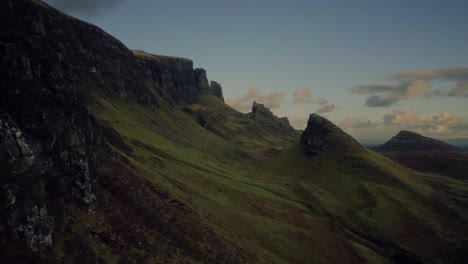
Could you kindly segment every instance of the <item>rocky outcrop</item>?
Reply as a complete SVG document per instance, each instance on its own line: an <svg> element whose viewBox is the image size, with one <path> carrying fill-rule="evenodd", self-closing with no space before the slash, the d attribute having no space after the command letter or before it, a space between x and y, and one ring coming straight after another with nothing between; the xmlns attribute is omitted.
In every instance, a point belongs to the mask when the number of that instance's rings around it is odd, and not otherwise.
<svg viewBox="0 0 468 264"><path fill-rule="evenodd" d="M222 90L222 86L218 83L215 81L211 81L210 84L211 91L212 95L213 95L218 98L224 102L224 99Z"/></svg>
<svg viewBox="0 0 468 264"><path fill-rule="evenodd" d="M196 84L197 84L197 88L200 94L207 94L210 92L210 88L207 77L206 70L201 68L198 68L194 70L195 74Z"/></svg>
<svg viewBox="0 0 468 264"><path fill-rule="evenodd" d="M274 121L280 121L280 123L284 123L284 118L279 118L272 113L270 109L264 106L264 104L256 103L258 102L254 101L252 106L252 110L250 114L249 114L251 118L258 122L268 122L273 120ZM289 125L289 124L290 123L286 124Z"/></svg>
<svg viewBox="0 0 468 264"><path fill-rule="evenodd" d="M328 152L342 153L362 148L357 141L327 119L317 114L310 114L306 129L303 131L301 138L300 143L305 149L306 154L313 157Z"/></svg>
<svg viewBox="0 0 468 264"><path fill-rule="evenodd" d="M273 112L272 114L271 110L264 106L264 104L256 103L258 102L254 101L252 107L252 109L251 113L252 113L254 118L256 118L261 117L261 116L270 118L274 117Z"/></svg>
<svg viewBox="0 0 468 264"><path fill-rule="evenodd" d="M195 68L195 77L198 91L200 95L212 95L220 99L224 102L224 96L223 98L222 88L220 84L214 81L211 81L209 85L208 82L207 75L205 70L201 68L197 68L196 70Z"/></svg>
<svg viewBox="0 0 468 264"><path fill-rule="evenodd" d="M425 137L417 133L410 131L403 130L382 145L373 149L380 151L395 151L418 150L426 150L449 151L462 151L456 147L442 141L437 140L432 138Z"/></svg>
<svg viewBox="0 0 468 264"><path fill-rule="evenodd" d="M282 135L297 136L297 131L289 124L289 120L285 117L280 118L275 115L266 107L262 104L258 103L254 101L252 107L251 113L247 114L248 119L253 121L259 126L266 130L278 135Z"/></svg>

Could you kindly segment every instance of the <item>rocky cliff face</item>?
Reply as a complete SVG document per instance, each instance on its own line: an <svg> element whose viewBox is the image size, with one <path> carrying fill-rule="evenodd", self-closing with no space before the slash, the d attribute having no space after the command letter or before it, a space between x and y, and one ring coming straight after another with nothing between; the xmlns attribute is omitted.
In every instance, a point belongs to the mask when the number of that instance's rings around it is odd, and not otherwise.
<svg viewBox="0 0 468 264"><path fill-rule="evenodd" d="M306 129L302 134L300 143L305 147L306 154L310 156L316 156L331 151L338 153L360 149L361 147L358 142L327 119L317 114L310 114Z"/></svg>
<svg viewBox="0 0 468 264"><path fill-rule="evenodd" d="M8 74L11 78L31 81L40 80L47 83L55 82L54 90L71 90L76 96L84 90L103 93L107 95L115 95L145 103L153 103L153 90L177 103L193 103L198 101L198 95L219 95L220 91L210 87L206 78L206 72L202 69L195 71L191 60L180 58L153 55L141 52L136 54L128 49L119 41L95 26L64 15L41 2L24 0L16 1L9 0L2 3L2 42L0 48L3 59L2 65L11 67L4 70L4 74ZM20 9L22 13L22 18L17 17ZM58 84L57 80L68 80ZM201 77L206 80L200 82Z"/></svg>
<svg viewBox="0 0 468 264"><path fill-rule="evenodd" d="M207 75L205 70L200 68L196 68L198 69L195 69L195 77L198 90L199 94L202 95L212 95L218 98L224 102L224 96L223 98L222 88L220 84L214 81L211 81L209 85L208 82Z"/></svg>
<svg viewBox="0 0 468 264"><path fill-rule="evenodd" d="M382 145L373 149L380 151L394 151L417 150L427 150L450 151L461 151L461 150L451 145L441 141L423 136L417 133L410 131L402 130L388 141Z"/></svg>
<svg viewBox="0 0 468 264"><path fill-rule="evenodd" d="M196 72L203 72L206 79L204 70L194 71L192 60L132 52L119 41L95 26L67 16L40 1L24 0L7 0L0 3L0 201L2 240L14 238L25 243L33 251L50 246L53 240L53 231L64 205L75 206L90 214L94 214L97 201L96 189L99 172L99 157L105 157L107 152L99 127L85 107L93 95L124 98L144 105L149 104L157 108L157 95L171 104L183 103L188 104L197 102L199 95L214 95L222 99L221 87L215 83L208 87L208 80L201 80Z"/></svg>

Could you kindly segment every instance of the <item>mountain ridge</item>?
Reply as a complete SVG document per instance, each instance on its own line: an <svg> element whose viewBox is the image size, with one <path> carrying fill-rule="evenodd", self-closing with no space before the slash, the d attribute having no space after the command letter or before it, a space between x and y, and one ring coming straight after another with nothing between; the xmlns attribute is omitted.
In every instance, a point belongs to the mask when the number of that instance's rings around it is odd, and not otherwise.
<svg viewBox="0 0 468 264"><path fill-rule="evenodd" d="M361 146L352 138L323 117L312 115L303 134L291 127L287 119L276 117L264 106L254 102L251 114L240 113L222 102L221 88L215 83L208 84L205 71L193 69L193 61L149 54L138 56L98 28L70 17L36 0L7 0L0 3L0 83L4 89L0 89L0 232L0 262L13 263L379 263L463 263L467 259L468 211L464 194L468 189L467 182L438 175L415 172ZM314 159L305 153L306 149L313 150Z"/></svg>

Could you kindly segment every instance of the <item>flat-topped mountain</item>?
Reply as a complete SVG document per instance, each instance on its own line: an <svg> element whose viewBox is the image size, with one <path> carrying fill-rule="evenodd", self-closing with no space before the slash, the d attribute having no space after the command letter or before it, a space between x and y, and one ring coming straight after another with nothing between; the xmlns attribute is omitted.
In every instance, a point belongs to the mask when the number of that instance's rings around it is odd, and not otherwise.
<svg viewBox="0 0 468 264"><path fill-rule="evenodd" d="M452 151L462 151L456 147L442 141L420 135L420 134L410 131L403 130L382 145L374 148L375 150L380 151L393 151L416 150L429 150Z"/></svg>

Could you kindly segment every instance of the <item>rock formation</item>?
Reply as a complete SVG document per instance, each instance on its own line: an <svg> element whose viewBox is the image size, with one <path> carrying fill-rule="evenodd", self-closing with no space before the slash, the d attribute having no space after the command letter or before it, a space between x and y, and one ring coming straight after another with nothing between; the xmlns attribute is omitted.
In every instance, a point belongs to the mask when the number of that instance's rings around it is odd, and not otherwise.
<svg viewBox="0 0 468 264"><path fill-rule="evenodd" d="M224 99L222 91L222 87L219 83L215 81L211 81L210 84L211 91L212 95L216 96L224 102Z"/></svg>
<svg viewBox="0 0 468 264"><path fill-rule="evenodd" d="M316 156L329 151L338 152L336 153L351 151L361 148L361 147L357 141L327 119L317 114L310 114L307 125L307 127L302 134L300 142L305 148L306 153L310 156Z"/></svg>
<svg viewBox="0 0 468 264"><path fill-rule="evenodd" d="M195 69L195 76L198 92L201 95L212 95L218 98L224 102L224 96L223 98L222 88L220 84L214 81L211 81L209 85L208 82L207 75L205 69L200 68L196 68L198 69Z"/></svg>

